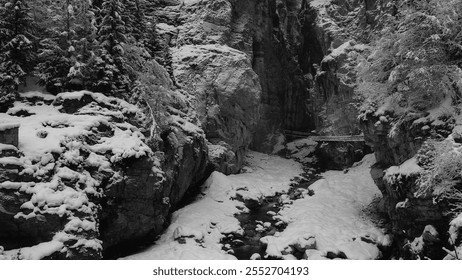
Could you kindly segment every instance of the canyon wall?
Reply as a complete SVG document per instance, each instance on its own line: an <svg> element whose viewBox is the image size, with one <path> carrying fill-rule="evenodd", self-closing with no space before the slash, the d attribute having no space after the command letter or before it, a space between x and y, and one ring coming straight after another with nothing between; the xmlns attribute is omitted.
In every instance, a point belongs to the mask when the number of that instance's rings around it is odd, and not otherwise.
<svg viewBox="0 0 462 280"><path fill-rule="evenodd" d="M166 67L177 84L186 89L193 88L192 98L196 98L195 104L207 134L214 144L222 141L230 145L237 158L237 170L241 164L242 153L249 145L253 149L270 153L286 130L309 132L315 130L318 134L333 135L360 134L356 118L357 112L353 105L354 65L365 50L364 46L351 40L351 27L366 26L374 20L370 13L375 9L374 1L368 1L367 7L360 1L308 1L302 0L280 1L275 0L259 1L220 0L216 1L160 1L158 9L158 32L161 37L159 51L160 60ZM232 98L216 96L225 87L250 106L244 107ZM218 76L225 77L230 81L238 81L240 89L231 84L221 85L226 79L213 79ZM240 64L242 74L235 73L234 64ZM224 125L224 131L217 131L216 124ZM229 137L226 131L233 131L235 137ZM240 117L249 120L243 123ZM234 106L239 109L226 109Z"/></svg>

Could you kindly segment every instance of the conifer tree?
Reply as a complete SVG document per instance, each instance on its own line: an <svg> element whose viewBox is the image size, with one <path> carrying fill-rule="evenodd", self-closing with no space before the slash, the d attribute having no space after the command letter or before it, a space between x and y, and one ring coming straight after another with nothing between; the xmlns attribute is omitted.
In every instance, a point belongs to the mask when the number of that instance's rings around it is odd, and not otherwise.
<svg viewBox="0 0 462 280"><path fill-rule="evenodd" d="M76 23L76 32L79 39L78 48L77 46L78 54L81 56L79 60L81 62L87 61L90 58L96 38L97 27L96 26L95 9L93 5L92 0L85 0L81 1L77 1L76 5L76 9L78 12Z"/></svg>
<svg viewBox="0 0 462 280"><path fill-rule="evenodd" d="M25 0L10 0L8 1L0 1L0 91L2 95L14 92L16 92L20 84L24 81L25 77L31 69L32 57L32 37L29 31L32 23L29 13L29 8Z"/></svg>
<svg viewBox="0 0 462 280"><path fill-rule="evenodd" d="M125 66L126 64L124 54L124 45L127 41L126 32L126 27L121 15L125 7L120 0L103 0L100 13L101 21L98 30L98 40L101 47L92 61L90 66L93 71L93 86L94 90L112 94L119 97L125 96L130 91L130 80L128 70Z"/></svg>
<svg viewBox="0 0 462 280"><path fill-rule="evenodd" d="M145 0L138 0L142 15L142 21L139 28L141 35L139 39L144 47L152 57L155 57L156 52L158 52L161 48L157 40L156 23L156 17L154 16L156 7L155 1Z"/></svg>
<svg viewBox="0 0 462 280"><path fill-rule="evenodd" d="M144 0L122 0L123 6L124 4L125 9L122 14L122 18L126 25L126 31L138 42L142 41L144 37L145 31L145 25L144 4Z"/></svg>
<svg viewBox="0 0 462 280"><path fill-rule="evenodd" d="M40 46L38 55L40 62L36 68L40 79L40 83L46 86L47 90L53 93L58 93L69 88L69 80L68 75L71 68L76 62L76 47L77 41L75 28L76 24L75 7L74 2L80 1L69 0L64 1L52 1L48 8L48 12L51 19L50 25L47 29L45 38L40 41Z"/></svg>

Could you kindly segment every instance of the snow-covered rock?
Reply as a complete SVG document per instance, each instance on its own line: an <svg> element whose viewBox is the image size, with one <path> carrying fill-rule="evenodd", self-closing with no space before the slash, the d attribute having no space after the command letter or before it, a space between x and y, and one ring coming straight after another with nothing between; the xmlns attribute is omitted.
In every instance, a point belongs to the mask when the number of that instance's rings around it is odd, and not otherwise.
<svg viewBox="0 0 462 280"><path fill-rule="evenodd" d="M11 108L0 114L0 120L18 124L20 137L18 148L11 145L0 144L0 241L5 248L3 258L24 259L58 258L87 259L101 258L103 250L125 241L143 237L149 233L161 231L170 208L179 202L194 180L200 180L207 163L207 150L203 131L187 120L174 115L167 119L171 129L163 143L165 147L163 152L156 150L159 144L154 144L161 135L154 134L157 130L142 126L152 123L142 109L119 99L87 91L60 93L57 97L35 92L23 93Z"/></svg>
<svg viewBox="0 0 462 280"><path fill-rule="evenodd" d="M229 145L236 158L234 171L239 170L242 165L245 152L252 140L252 132L258 120L261 89L258 77L252 68L250 57L244 53L226 46L216 45L185 45L178 48L172 49L173 55L173 74L178 83L184 88L188 90L188 95L209 141L217 146L221 140Z"/></svg>
<svg viewBox="0 0 462 280"><path fill-rule="evenodd" d="M223 141L220 141L216 144L209 143L208 146L209 152L209 158L215 169L216 170L221 172L226 175L233 174L238 172L241 166L235 152L233 152L233 148L230 145Z"/></svg>
<svg viewBox="0 0 462 280"><path fill-rule="evenodd" d="M301 252L305 252L306 250L315 249L316 249L316 239L314 236L308 235L304 235L306 236L299 236L301 237L297 238L297 242L292 246L296 247L294 248Z"/></svg>

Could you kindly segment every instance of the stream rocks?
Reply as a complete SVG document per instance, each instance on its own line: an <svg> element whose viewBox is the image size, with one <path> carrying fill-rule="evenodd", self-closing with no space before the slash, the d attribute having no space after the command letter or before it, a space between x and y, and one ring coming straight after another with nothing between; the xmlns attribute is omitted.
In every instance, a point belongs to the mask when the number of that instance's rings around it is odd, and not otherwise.
<svg viewBox="0 0 462 280"><path fill-rule="evenodd" d="M298 238L297 243L294 244L293 247L300 252L305 253L307 249L308 250L312 250L317 248L316 239L315 237L310 235L306 235Z"/></svg>

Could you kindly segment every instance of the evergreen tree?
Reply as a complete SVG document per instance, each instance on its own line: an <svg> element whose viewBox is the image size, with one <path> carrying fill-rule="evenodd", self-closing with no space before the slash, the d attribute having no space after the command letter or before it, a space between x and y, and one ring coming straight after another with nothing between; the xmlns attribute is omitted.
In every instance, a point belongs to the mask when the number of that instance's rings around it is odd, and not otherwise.
<svg viewBox="0 0 462 280"><path fill-rule="evenodd" d="M14 92L28 73L39 77L39 82L53 93L69 90L88 89L125 97L130 93L139 71L138 66L152 57L158 47L155 40L155 27L153 14L154 2L143 0L0 0L0 74L1 88Z"/></svg>
<svg viewBox="0 0 462 280"><path fill-rule="evenodd" d="M390 100L388 107L393 108L394 112L408 112L412 110L420 112L428 110L438 105L449 96L453 94L453 88L460 79L460 69L456 66L462 64L461 23L462 1L458 0L439 1L435 0L415 0L399 2L399 12L394 18L395 24L389 24L393 28L383 30L380 39L375 42L375 49L370 56L358 66L358 92L370 107L379 106L383 100Z"/></svg>
<svg viewBox="0 0 462 280"><path fill-rule="evenodd" d="M39 82L46 86L47 90L53 93L58 93L64 90L70 89L70 81L75 79L69 79L68 75L71 68L76 62L76 46L78 42L75 29L76 25L75 6L74 0L68 0L64 1L51 1L51 5L47 8L51 19L50 26L45 34L45 38L40 41L40 46L38 55L40 62L36 68L40 79Z"/></svg>
<svg viewBox="0 0 462 280"><path fill-rule="evenodd" d="M122 12L125 8L123 4L120 0L103 0L100 13L101 21L98 32L98 38L101 47L92 59L90 68L93 72L93 89L105 93L110 93L115 96L122 97L126 96L130 89L130 83L129 72L127 68L124 53L124 45L127 40L125 23L122 19Z"/></svg>
<svg viewBox="0 0 462 280"><path fill-rule="evenodd" d="M32 37L29 32L32 23L28 7L25 0L11 0L9 1L0 1L0 90L2 94L16 92L19 86L24 80L26 75L31 70L32 56Z"/></svg>
<svg viewBox="0 0 462 280"><path fill-rule="evenodd" d="M69 56L68 52L59 42L56 38L47 38L42 40L41 39L38 57L40 62L38 64L36 68L39 79L39 83L45 86L48 91L52 93L58 93L63 91L66 86L67 76L72 64L72 60Z"/></svg>
<svg viewBox="0 0 462 280"><path fill-rule="evenodd" d="M122 18L126 25L126 32L131 35L136 42L141 42L144 37L145 32L145 28L144 1L142 0L122 0L123 6L124 4L125 9L122 14Z"/></svg>
<svg viewBox="0 0 462 280"><path fill-rule="evenodd" d="M40 83L46 86L47 90L53 93L57 93L66 90L79 90L87 87L92 84L89 81L91 72L88 67L88 61L94 57L96 30L95 9L91 0L68 0L64 1L54 0L38 0L34 7L34 14L38 15L36 20L42 28L40 44L38 51L39 63L36 68L36 72L40 79Z"/></svg>
<svg viewBox="0 0 462 280"><path fill-rule="evenodd" d="M76 9L78 12L76 18L76 28L75 28L77 36L79 39L77 46L77 50L79 57L79 62L85 62L91 57L94 46L97 30L96 24L95 9L91 0L86 0L82 1L76 1Z"/></svg>

